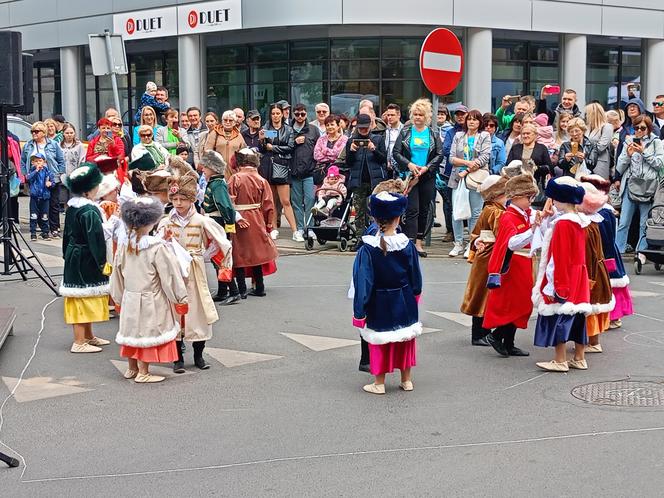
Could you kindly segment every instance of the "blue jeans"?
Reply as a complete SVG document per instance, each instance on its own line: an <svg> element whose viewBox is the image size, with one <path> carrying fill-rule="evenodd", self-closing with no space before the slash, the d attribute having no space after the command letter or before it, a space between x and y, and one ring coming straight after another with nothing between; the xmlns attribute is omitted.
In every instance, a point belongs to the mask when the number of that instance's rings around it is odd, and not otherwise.
<svg viewBox="0 0 664 498"><path fill-rule="evenodd" d="M469 199L471 210L471 217L468 221L468 232L471 233L479 217L483 207L484 201L480 193L469 189ZM452 218L454 237L455 243L462 243L464 231L463 220L457 220Z"/></svg>
<svg viewBox="0 0 664 498"><path fill-rule="evenodd" d="M31 234L36 235L38 224L43 236L49 235L49 213L50 199L38 199L30 196L30 230Z"/></svg>
<svg viewBox="0 0 664 498"><path fill-rule="evenodd" d="M314 205L314 188L313 177L301 178L293 178L291 186L291 202L296 220L297 230L304 231L307 217Z"/></svg>
<svg viewBox="0 0 664 498"><path fill-rule="evenodd" d="M630 227L633 216L637 209L639 212L639 242L636 251L647 249L647 244L645 238L646 223L649 211L653 203L643 203L635 202L630 199L626 187L622 197L622 203L616 238L616 243L620 253L624 253L626 246Z"/></svg>

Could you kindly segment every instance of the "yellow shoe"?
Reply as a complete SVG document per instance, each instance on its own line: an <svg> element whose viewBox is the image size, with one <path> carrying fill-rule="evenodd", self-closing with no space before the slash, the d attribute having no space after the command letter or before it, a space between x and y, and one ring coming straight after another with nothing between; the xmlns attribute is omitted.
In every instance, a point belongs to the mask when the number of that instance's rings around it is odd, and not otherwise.
<svg viewBox="0 0 664 498"><path fill-rule="evenodd" d="M569 372L569 367L567 362L557 362L554 360L552 360L548 362L540 362L536 363L536 366L542 369L553 372Z"/></svg>
<svg viewBox="0 0 664 498"><path fill-rule="evenodd" d="M95 353L103 351L101 348L97 347L86 342L81 344L73 343L70 351L73 353Z"/></svg>
<svg viewBox="0 0 664 498"><path fill-rule="evenodd" d="M585 349L585 353L602 353L603 351L601 344L596 344L598 345L587 345Z"/></svg>
<svg viewBox="0 0 664 498"><path fill-rule="evenodd" d="M576 360L572 359L568 361L569 368L584 370L588 370L588 366L587 363L585 359L581 360Z"/></svg>
<svg viewBox="0 0 664 498"><path fill-rule="evenodd" d="M412 381L407 381L400 383L399 387L403 390L406 391L413 391L414 387Z"/></svg>
<svg viewBox="0 0 664 498"><path fill-rule="evenodd" d="M165 377L161 376L153 375L148 373L146 374L142 374L138 373L134 379L134 382L139 383L155 383L160 382L165 380Z"/></svg>
<svg viewBox="0 0 664 498"><path fill-rule="evenodd" d="M380 385L374 383L363 386L364 391L369 393L382 395L385 394L385 386L384 384Z"/></svg>
<svg viewBox="0 0 664 498"><path fill-rule="evenodd" d="M92 339L88 340L87 341L88 344L95 346L103 346L108 345L112 342L98 337L93 337Z"/></svg>
<svg viewBox="0 0 664 498"><path fill-rule="evenodd" d="M123 375L125 379L131 379L136 377L137 376L139 372L136 370L127 369Z"/></svg>

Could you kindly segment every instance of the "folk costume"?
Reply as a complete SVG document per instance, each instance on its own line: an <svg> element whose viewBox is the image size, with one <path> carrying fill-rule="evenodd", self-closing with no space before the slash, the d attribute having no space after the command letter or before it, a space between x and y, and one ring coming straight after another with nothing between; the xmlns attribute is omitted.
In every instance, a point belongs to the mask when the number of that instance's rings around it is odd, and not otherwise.
<svg viewBox="0 0 664 498"><path fill-rule="evenodd" d="M386 236L380 232L376 235L366 235L362 237L363 244L357 252L353 268L354 296L354 312L353 325L359 328L362 338L368 342L370 354L370 371L374 376L392 372L396 368L403 371L416 365L416 351L415 338L422 333L422 326L418 314L418 304L422 290L422 277L416 248L404 233ZM371 215L378 220L394 220L404 213L408 203L407 196L382 192L369 198ZM402 386L405 390L412 390L412 383L409 388Z"/></svg>
<svg viewBox="0 0 664 498"><path fill-rule="evenodd" d="M62 239L64 262L63 278L59 291L64 298L64 316L66 324L77 324L107 321L109 317L108 303L109 285L107 263L107 252L103 226L103 214L95 202L83 195L93 190L102 182L102 174L94 164L85 163L65 178L65 184L74 196L69 200L65 218L65 226Z"/></svg>
<svg viewBox="0 0 664 498"><path fill-rule="evenodd" d="M163 239L148 235L138 238L135 229L155 225L163 215L163 206L157 199L150 197L140 197L123 203L121 210L122 219L128 230L127 243L119 246L116 254L111 281L111 294L115 302L121 305L119 329L115 339L121 347L121 356L147 363L173 362L179 359L175 340L180 331L180 318L176 315L186 313L187 290L177 258ZM164 378L147 375L147 379L136 371L128 370L124 377L129 378L136 377L136 382L155 382ZM173 305L184 305L177 308L177 313Z"/></svg>
<svg viewBox="0 0 664 498"><path fill-rule="evenodd" d="M188 213L181 217L174 208L159 224L157 231L160 235L170 233L171 238L186 250L192 259L189 265L187 282L188 312L184 318L184 327L178 338L178 342L184 341L193 342L195 365L203 370L208 368L203 358L203 352L206 341L212 338L212 326L219 318L208 287L205 265L206 249L215 254L219 252L224 266L231 268L231 244L227 239L223 229L212 219L196 212L193 203ZM173 176L169 183L169 200L175 195L181 195L195 203L197 190L197 175L187 174L183 176ZM178 359L173 366L177 374L183 372L183 348L178 344Z"/></svg>
<svg viewBox="0 0 664 498"><path fill-rule="evenodd" d="M532 310L530 299L533 283L533 263L530 252L530 246L535 232L531 226L531 217L535 215L530 210L526 211L511 203L500 218L496 240L487 267L488 274L487 285L489 290L484 313L483 328L495 330L486 336L487 340L501 356L527 356L528 353L514 346L515 329L526 329ZM505 193L509 200L518 197L530 197L537 194L539 190L533 177L528 174L521 174L510 178L506 184Z"/></svg>
<svg viewBox="0 0 664 498"><path fill-rule="evenodd" d="M505 206L496 200L505 195L505 189L508 179L497 175L491 175L478 187L478 191L482 196L485 202L483 209L470 235L470 249L468 262L472 264L468 279L463 301L460 309L462 313L473 317L471 341L473 345L489 345L485 338L490 331L482 327L484 313L489 292L486 286L489 261L499 229L499 221L505 210ZM476 245L479 240L485 246L480 250Z"/></svg>
<svg viewBox="0 0 664 498"><path fill-rule="evenodd" d="M260 161L259 155L251 149L246 148L236 153L236 160L240 170L231 177L228 186L230 196L234 204L236 212L236 217L249 223L247 228L238 228L233 237L233 267L239 290L241 295L265 296L264 277L268 272L264 270L269 266L273 266L278 256L278 252L273 241L269 235L274 211L274 203L269 183L257 172ZM247 292L245 279L249 270L254 281L254 288Z"/></svg>
<svg viewBox="0 0 664 498"><path fill-rule="evenodd" d="M586 258L586 234L584 229L591 223L588 217L576 211L559 215L551 224L545 233L537 281L533 289L532 300L538 314L534 340L535 345L541 347L555 346L571 341L579 345L587 345L586 324L586 316L592 313L593 308L590 302L590 290ZM561 203L577 205L582 202L585 191L575 180L569 177L561 177L548 182L545 190L546 196ZM554 361L536 364L541 368L554 371L568 371L568 361L558 362ZM569 366L581 369L588 369L584 359L570 361Z"/></svg>

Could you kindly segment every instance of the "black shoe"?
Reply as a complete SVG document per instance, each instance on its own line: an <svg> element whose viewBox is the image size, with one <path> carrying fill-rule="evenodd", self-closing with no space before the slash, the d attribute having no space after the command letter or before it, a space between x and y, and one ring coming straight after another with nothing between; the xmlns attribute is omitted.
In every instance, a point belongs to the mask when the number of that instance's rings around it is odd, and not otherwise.
<svg viewBox="0 0 664 498"><path fill-rule="evenodd" d="M51 239L50 235L47 233L41 235L41 239L45 241L50 241Z"/></svg>
<svg viewBox="0 0 664 498"><path fill-rule="evenodd" d="M359 371L363 372L370 373L370 365L368 364L364 364L360 363L359 366Z"/></svg>
<svg viewBox="0 0 664 498"><path fill-rule="evenodd" d="M234 295L230 295L220 302L221 305L231 305L241 300L240 294L236 294Z"/></svg>
<svg viewBox="0 0 664 498"><path fill-rule="evenodd" d="M242 300L247 299L248 293L248 291L246 290L242 292L240 292L240 296Z"/></svg>
<svg viewBox="0 0 664 498"><path fill-rule="evenodd" d="M491 345L488 341L486 336L478 339L471 339L473 340L471 342L473 346L491 346Z"/></svg>
<svg viewBox="0 0 664 498"><path fill-rule="evenodd" d="M442 224L438 222L434 222L433 227L438 228L442 227Z"/></svg>
<svg viewBox="0 0 664 498"><path fill-rule="evenodd" d="M60 232L56 230L51 232L51 237L55 239L60 238Z"/></svg>
<svg viewBox="0 0 664 498"><path fill-rule="evenodd" d="M264 297L266 296L266 292L263 290L264 291L259 291L254 288L253 288L248 291L248 295L256 297Z"/></svg>
<svg viewBox="0 0 664 498"><path fill-rule="evenodd" d="M194 358L194 360L195 366L202 370L206 370L210 368L210 365L206 363L203 357L199 356Z"/></svg>
<svg viewBox="0 0 664 498"><path fill-rule="evenodd" d="M428 252L424 251L417 250L418 255L422 258L426 258L428 254L426 253Z"/></svg>
<svg viewBox="0 0 664 498"><path fill-rule="evenodd" d="M37 241L38 239L36 234L31 234L31 241Z"/></svg>
<svg viewBox="0 0 664 498"><path fill-rule="evenodd" d="M491 333L486 336L487 341L500 356L505 357L510 357L504 345Z"/></svg>
<svg viewBox="0 0 664 498"><path fill-rule="evenodd" d="M213 295L213 301L216 302L222 302L228 298L228 293L223 293L221 294L217 293L214 297Z"/></svg>
<svg viewBox="0 0 664 498"><path fill-rule="evenodd" d="M184 365L182 361L175 361L173 365L173 372L177 374L181 374L186 372L184 368Z"/></svg>
<svg viewBox="0 0 664 498"><path fill-rule="evenodd" d="M509 356L518 356L525 357L529 356L529 352L513 346L513 347L507 349Z"/></svg>

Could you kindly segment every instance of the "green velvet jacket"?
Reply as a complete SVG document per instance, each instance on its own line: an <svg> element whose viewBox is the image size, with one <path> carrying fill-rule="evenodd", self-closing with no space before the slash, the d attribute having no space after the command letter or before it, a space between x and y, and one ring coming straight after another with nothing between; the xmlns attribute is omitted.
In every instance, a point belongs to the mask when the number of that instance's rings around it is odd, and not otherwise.
<svg viewBox="0 0 664 498"><path fill-rule="evenodd" d="M213 175L209 180L206 188L202 207L204 211L218 223L224 227L227 233L235 233L235 210L232 201L228 192L228 187L223 175Z"/></svg>

